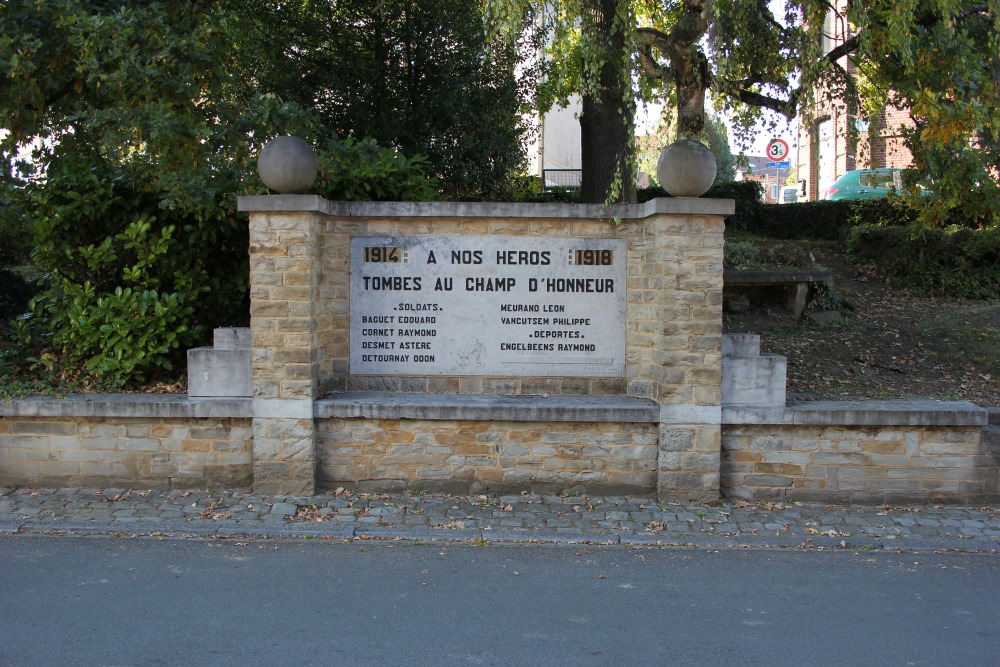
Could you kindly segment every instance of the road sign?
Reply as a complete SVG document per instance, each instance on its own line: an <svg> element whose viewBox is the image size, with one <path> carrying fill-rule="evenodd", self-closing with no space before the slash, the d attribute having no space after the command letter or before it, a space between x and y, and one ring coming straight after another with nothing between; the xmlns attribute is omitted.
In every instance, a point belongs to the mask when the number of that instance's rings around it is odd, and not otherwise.
<svg viewBox="0 0 1000 667"><path fill-rule="evenodd" d="M767 145L767 157L774 161L783 161L789 154L789 145L784 139L774 139Z"/></svg>
<svg viewBox="0 0 1000 667"><path fill-rule="evenodd" d="M790 168L790 161L779 161L775 162L769 162L765 163L765 168L772 168L785 169Z"/></svg>

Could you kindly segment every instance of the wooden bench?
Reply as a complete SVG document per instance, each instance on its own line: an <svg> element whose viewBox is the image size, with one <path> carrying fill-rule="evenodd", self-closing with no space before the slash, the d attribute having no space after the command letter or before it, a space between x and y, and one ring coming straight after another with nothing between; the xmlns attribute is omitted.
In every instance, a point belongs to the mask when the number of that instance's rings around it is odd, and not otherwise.
<svg viewBox="0 0 1000 667"><path fill-rule="evenodd" d="M797 318L801 317L808 301L810 284L831 282L833 277L829 269L724 269L724 288L759 287L774 287L783 288L784 294L783 306Z"/></svg>

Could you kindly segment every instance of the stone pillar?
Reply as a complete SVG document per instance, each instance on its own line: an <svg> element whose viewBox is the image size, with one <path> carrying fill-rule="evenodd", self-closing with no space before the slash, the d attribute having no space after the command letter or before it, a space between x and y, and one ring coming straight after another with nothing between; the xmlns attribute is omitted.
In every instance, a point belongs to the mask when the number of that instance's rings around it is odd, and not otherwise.
<svg viewBox="0 0 1000 667"><path fill-rule="evenodd" d="M686 199L686 215L657 215L646 219L642 239L633 242L635 266L629 277L630 339L628 345L635 370L629 381L629 394L657 400L661 406L657 476L657 496L664 502L711 502L719 500L720 493L723 246L724 219L714 200Z"/></svg>
<svg viewBox="0 0 1000 667"><path fill-rule="evenodd" d="M719 500L721 479L721 406L681 406L661 405L661 411L657 479L657 497L662 502L695 503L711 503Z"/></svg>
<svg viewBox="0 0 1000 667"><path fill-rule="evenodd" d="M322 360L322 347L318 344L324 319L319 313L319 246L317 230L321 223L317 213L303 211L297 200L315 198L290 195L273 197L269 212L253 212L250 217L251 344L252 348L254 491L263 494L312 495L315 491L316 467L316 430L312 407L319 391L318 368Z"/></svg>

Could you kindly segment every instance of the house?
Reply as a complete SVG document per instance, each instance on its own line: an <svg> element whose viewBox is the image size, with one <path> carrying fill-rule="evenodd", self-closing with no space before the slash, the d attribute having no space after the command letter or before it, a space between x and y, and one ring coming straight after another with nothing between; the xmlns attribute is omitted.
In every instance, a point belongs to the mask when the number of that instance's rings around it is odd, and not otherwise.
<svg viewBox="0 0 1000 667"><path fill-rule="evenodd" d="M735 179L739 181L754 181L762 184L762 202L767 203L778 203L782 187L786 184L791 171L791 167L768 167L774 164L766 155L741 155L737 162L737 173Z"/></svg>
<svg viewBox="0 0 1000 667"><path fill-rule="evenodd" d="M814 201L822 198L827 188L844 173L851 170L885 167L904 168L910 166L913 156L903 142L902 129L913 125L907 111L887 108L880 113L872 126L868 119L827 91L817 90L815 96L816 100L813 106L802 109L798 133L797 172L800 183L800 201ZM825 20L822 35L823 52L827 53L850 38L852 29L846 18L848 0L834 0ZM856 73L848 58L844 57L838 62L852 75Z"/></svg>

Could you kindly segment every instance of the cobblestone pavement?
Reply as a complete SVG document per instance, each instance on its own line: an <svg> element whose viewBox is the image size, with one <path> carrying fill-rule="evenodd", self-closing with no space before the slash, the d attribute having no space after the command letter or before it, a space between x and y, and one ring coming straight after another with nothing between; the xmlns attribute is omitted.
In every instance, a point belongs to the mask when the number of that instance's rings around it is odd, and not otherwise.
<svg viewBox="0 0 1000 667"><path fill-rule="evenodd" d="M528 494L505 496L474 496L354 494L341 490L309 497L267 497L239 491L88 489L0 488L0 533L59 533L163 536L278 537L336 539L399 539L419 541L536 542L754 548L952 550L1000 553L1000 508L922 507L849 507L793 503L750 503L732 500L714 506L679 506L639 497L571 497Z"/></svg>

